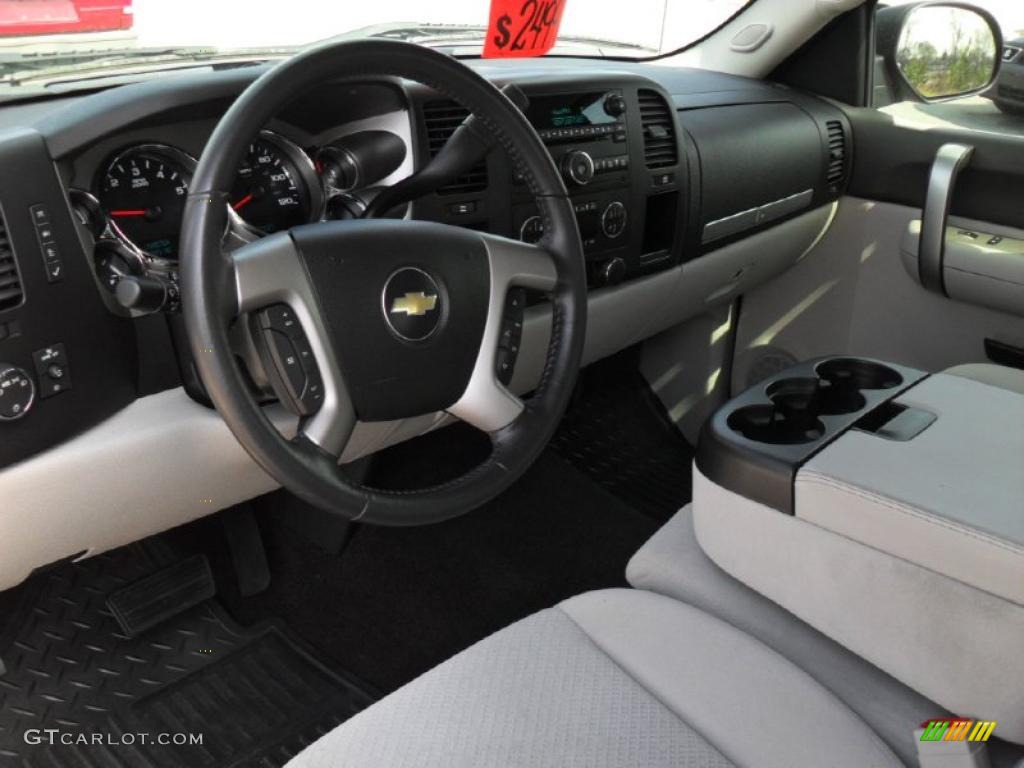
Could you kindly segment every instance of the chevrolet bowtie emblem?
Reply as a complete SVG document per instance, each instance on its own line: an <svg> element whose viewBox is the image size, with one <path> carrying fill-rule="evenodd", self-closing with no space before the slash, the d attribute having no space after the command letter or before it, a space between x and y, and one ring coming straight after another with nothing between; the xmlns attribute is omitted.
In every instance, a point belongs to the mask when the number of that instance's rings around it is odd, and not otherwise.
<svg viewBox="0 0 1024 768"><path fill-rule="evenodd" d="M400 297L396 297L393 302L390 311L393 314L399 314L403 313L409 316L422 316L427 313L435 310L437 303L437 295L429 295L421 291L422 292L409 292Z"/></svg>

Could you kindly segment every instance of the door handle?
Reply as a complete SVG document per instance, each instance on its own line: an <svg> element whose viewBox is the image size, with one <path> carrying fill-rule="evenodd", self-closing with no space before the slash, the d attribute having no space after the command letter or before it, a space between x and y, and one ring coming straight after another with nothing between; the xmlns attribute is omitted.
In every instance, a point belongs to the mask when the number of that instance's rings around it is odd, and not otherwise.
<svg viewBox="0 0 1024 768"><path fill-rule="evenodd" d="M946 230L955 184L961 171L969 162L974 151L974 146L951 143L939 147L931 168L921 226L918 251L918 266L920 283L928 290L947 295L943 276Z"/></svg>

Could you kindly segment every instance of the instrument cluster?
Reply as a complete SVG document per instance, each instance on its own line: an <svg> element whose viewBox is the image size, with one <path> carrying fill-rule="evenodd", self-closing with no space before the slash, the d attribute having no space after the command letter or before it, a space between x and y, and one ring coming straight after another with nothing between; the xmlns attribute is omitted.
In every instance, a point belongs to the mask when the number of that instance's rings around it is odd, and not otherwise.
<svg viewBox="0 0 1024 768"><path fill-rule="evenodd" d="M275 232L326 219L359 217L362 208L354 204L374 191L373 185L396 171L406 161L406 142L389 131L371 130L350 134L309 152L279 133L263 129L250 143L235 176L228 200L228 230L225 235L226 250ZM99 165L90 189L71 188L70 203L80 225L91 234L97 279L108 289L112 303L122 279L131 276L136 283L153 276L174 288L179 256L179 241L185 204L197 163L196 158L180 148L163 143L136 143L116 150Z"/></svg>
<svg viewBox="0 0 1024 768"><path fill-rule="evenodd" d="M197 160L182 150L166 144L135 144L119 151L99 168L93 187L98 210L108 231L133 249L156 259L176 260L183 212ZM296 144L276 133L263 131L251 142L236 175L229 200L232 223L243 225L258 236L321 219L324 209L323 187L312 159Z"/></svg>

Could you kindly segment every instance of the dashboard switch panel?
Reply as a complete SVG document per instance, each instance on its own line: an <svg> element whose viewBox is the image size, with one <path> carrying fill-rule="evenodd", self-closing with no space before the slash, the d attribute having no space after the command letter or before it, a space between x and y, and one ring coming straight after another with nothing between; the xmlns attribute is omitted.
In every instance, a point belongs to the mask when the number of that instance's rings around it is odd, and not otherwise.
<svg viewBox="0 0 1024 768"><path fill-rule="evenodd" d="M291 308L284 304L275 304L261 311L258 316L258 325L262 342L261 353L267 373L276 392L286 406L295 413L305 416L317 411L324 400L324 388L312 349L298 320Z"/></svg>
<svg viewBox="0 0 1024 768"><path fill-rule="evenodd" d="M30 214L35 228L40 250L42 254L48 282L53 283L62 281L64 277L63 263L56 243L49 210L42 204L37 204L30 207Z"/></svg>
<svg viewBox="0 0 1024 768"><path fill-rule="evenodd" d="M33 361L39 384L39 395L41 399L46 399L71 389L71 373L65 348L63 344L54 344L33 353Z"/></svg>

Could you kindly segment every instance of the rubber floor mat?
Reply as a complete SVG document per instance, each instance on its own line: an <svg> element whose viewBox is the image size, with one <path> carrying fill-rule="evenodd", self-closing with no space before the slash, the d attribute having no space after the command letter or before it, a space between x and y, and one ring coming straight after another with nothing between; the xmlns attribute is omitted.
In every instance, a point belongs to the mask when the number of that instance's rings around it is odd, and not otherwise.
<svg viewBox="0 0 1024 768"><path fill-rule="evenodd" d="M691 472L693 449L673 424L639 372L632 352L626 352L591 365L583 371L575 398L552 440L552 447L579 470L630 506L660 522L665 521L692 499Z"/></svg>
<svg viewBox="0 0 1024 768"><path fill-rule="evenodd" d="M0 764L31 768L186 768L282 765L305 746L374 701L361 685L319 663L286 628L272 622L245 629L235 623L215 600L209 600L134 638L124 634L106 604L106 596L172 563L174 558L154 540L40 573L0 601L0 654L7 672L0 676Z"/></svg>

